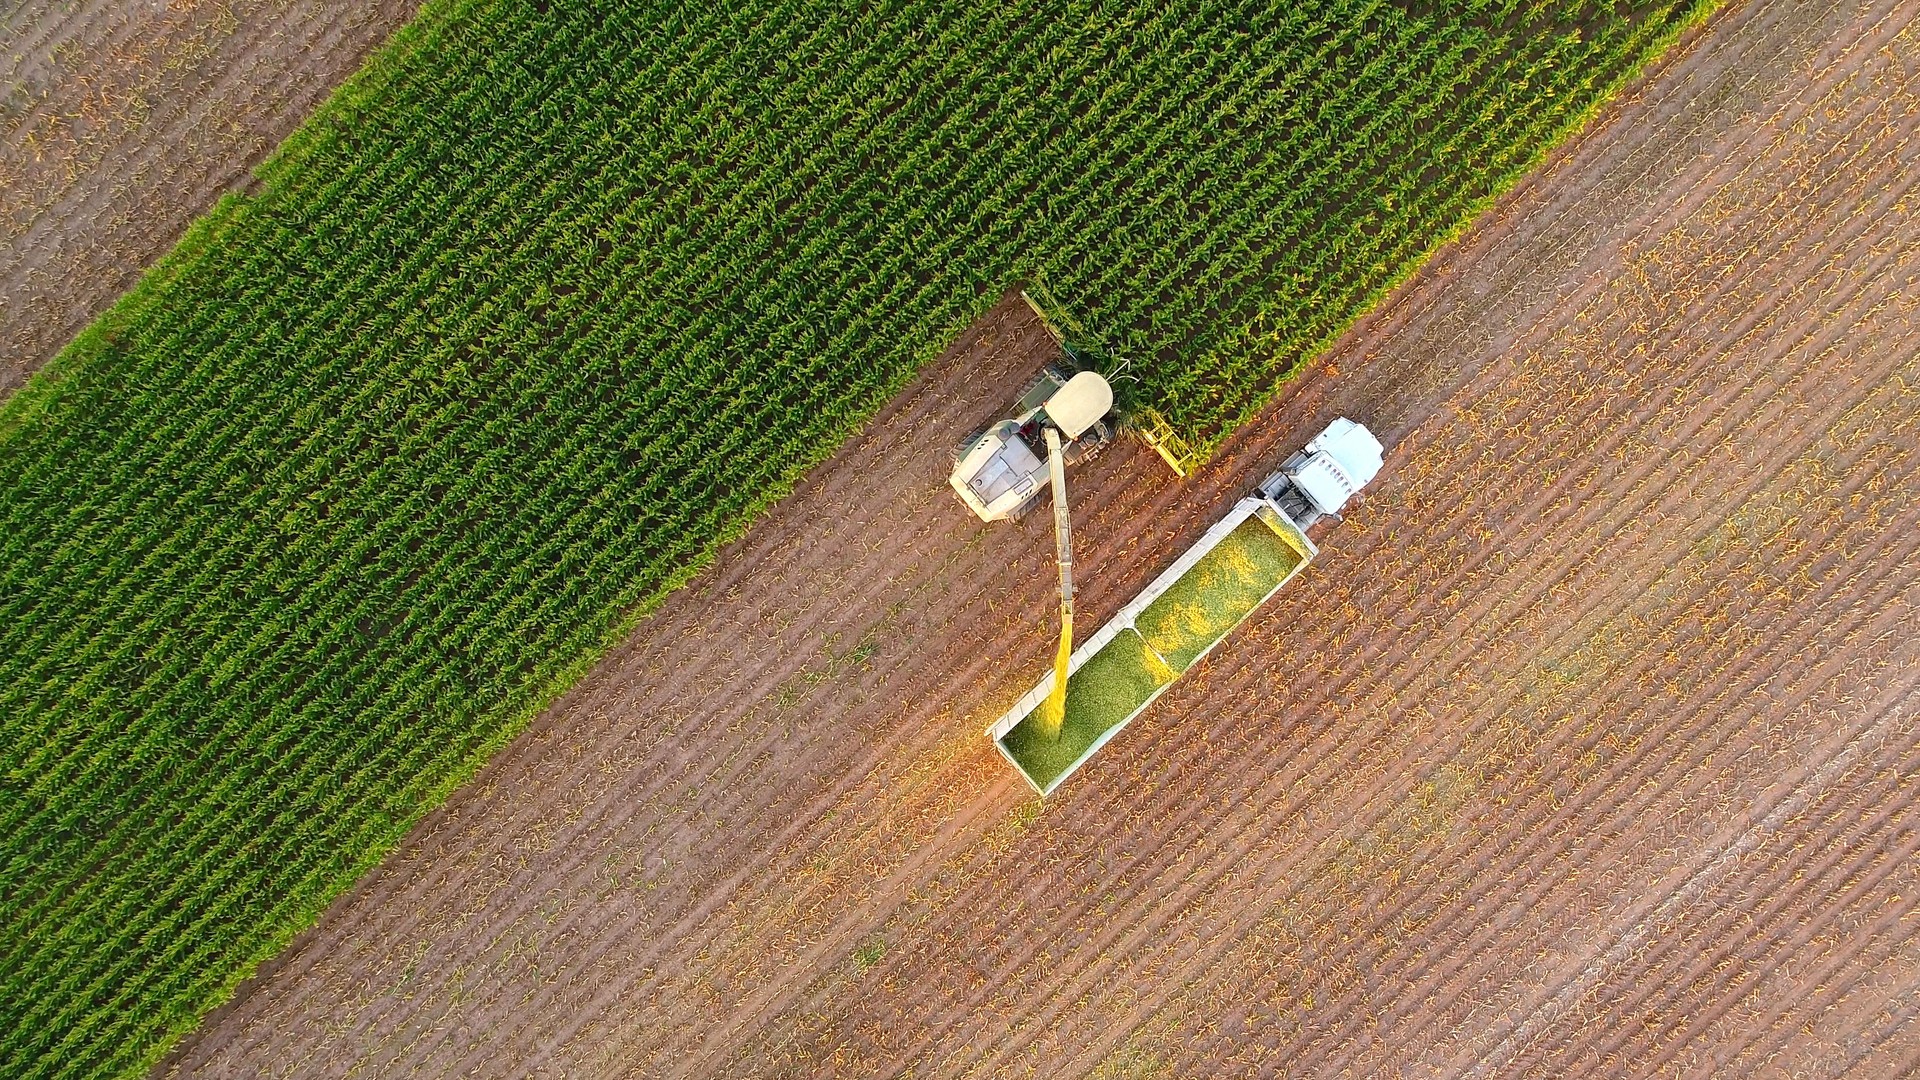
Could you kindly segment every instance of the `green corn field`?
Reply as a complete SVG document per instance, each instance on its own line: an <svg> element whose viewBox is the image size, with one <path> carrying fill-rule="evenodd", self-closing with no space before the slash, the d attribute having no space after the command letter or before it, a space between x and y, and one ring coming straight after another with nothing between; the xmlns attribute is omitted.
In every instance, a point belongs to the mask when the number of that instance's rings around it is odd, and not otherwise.
<svg viewBox="0 0 1920 1080"><path fill-rule="evenodd" d="M821 460L1008 288L1035 277L1134 366L1126 404L1155 409L1204 454L1707 10L1706 0L1176 0L1166 3L772 0L716 3L450 1L429 7L259 170L255 193L227 197L158 268L0 411L0 1077L135 1077L305 925L646 612Z"/></svg>

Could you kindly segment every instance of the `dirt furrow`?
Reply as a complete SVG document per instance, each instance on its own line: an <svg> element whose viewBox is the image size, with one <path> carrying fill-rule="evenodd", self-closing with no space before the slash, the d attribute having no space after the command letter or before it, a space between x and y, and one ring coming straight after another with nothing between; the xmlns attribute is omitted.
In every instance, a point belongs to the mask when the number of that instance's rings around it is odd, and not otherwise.
<svg viewBox="0 0 1920 1080"><path fill-rule="evenodd" d="M1904 840L1889 849L1887 836L1871 836L1849 843L1847 835L1890 824L1891 813L1862 821L1855 805L1833 806L1835 787L1807 796L1797 793L1787 807L1799 806L1768 837L1726 861L1732 872L1660 925L1682 947L1648 951L1610 983L1625 991L1608 997L1606 1009L1631 1015L1651 1015L1653 1004L1669 999L1676 988L1692 986L1706 1002L1735 988L1725 977L1699 982L1710 961L1725 962L1708 948L1697 954L1685 945L1724 939L1742 946L1741 962L1766 967L1789 963L1813 971L1799 977L1793 1008L1813 1004L1806 995L1826 989L1824 973L1807 949L1828 921L1845 915L1850 902L1879 888L1919 840L1908 828ZM1861 777L1863 770L1881 771L1887 763L1880 755L1891 749L1897 757L1914 753L1914 728L1896 693L1883 700L1885 723L1860 733L1860 754L1840 753L1822 768L1829 781L1844 782L1851 801L1888 785L1879 776ZM1577 1050L1634 1063L1637 1071L1658 1072L1672 1014L1661 1024L1627 1024ZM1762 883L1793 881L1793 891L1775 893L1743 909L1726 901ZM1780 836L1833 833L1835 846L1819 853L1801 844L1780 844ZM1531 1071L1553 1074L1593 1067L1593 1061L1544 1061ZM1748 1033L1767 1031L1785 1008L1747 1018L1738 1030ZM1723 1000L1688 1014L1693 1023L1710 1022L1735 1002ZM1740 1049L1737 1038L1716 1044L1715 1052L1732 1056ZM1806 912L1816 897L1821 917L1809 920ZM1850 943L1870 942L1872 934L1849 935ZM1847 960L1844 956L1823 965L1829 972ZM1878 864L1878 868L1860 874L1859 863Z"/></svg>

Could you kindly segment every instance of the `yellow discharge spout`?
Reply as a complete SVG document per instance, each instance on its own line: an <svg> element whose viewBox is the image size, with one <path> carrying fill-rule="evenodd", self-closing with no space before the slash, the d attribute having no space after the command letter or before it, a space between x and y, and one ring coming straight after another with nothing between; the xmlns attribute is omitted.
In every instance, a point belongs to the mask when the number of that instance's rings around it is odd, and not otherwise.
<svg viewBox="0 0 1920 1080"><path fill-rule="evenodd" d="M1072 650L1073 601L1071 527L1067 501L1060 433L1050 424L1043 428L1047 444L1056 536L1056 557L1060 578L1061 638L1056 656L1053 687L1038 716L1040 734L1050 741L1058 738L1064 718L1070 659Z"/></svg>
<svg viewBox="0 0 1920 1080"><path fill-rule="evenodd" d="M1063 613L1062 631L1054 667L1054 682L1051 692L1042 706L1039 716L1039 731L1049 741L1058 739L1064 719L1065 701L1072 647L1072 626L1070 613Z"/></svg>

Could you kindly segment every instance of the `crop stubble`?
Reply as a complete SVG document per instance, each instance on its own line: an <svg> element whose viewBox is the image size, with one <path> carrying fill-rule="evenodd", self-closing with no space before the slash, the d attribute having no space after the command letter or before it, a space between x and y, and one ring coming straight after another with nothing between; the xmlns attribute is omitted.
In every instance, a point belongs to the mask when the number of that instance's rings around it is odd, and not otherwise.
<svg viewBox="0 0 1920 1080"><path fill-rule="evenodd" d="M144 3L104 0L47 3L28 0L0 16L0 194L0 395L17 386L134 283L223 192L243 186L248 172L417 8L420 0L166 0Z"/></svg>
<svg viewBox="0 0 1920 1080"><path fill-rule="evenodd" d="M1073 478L1087 625L1118 607L1267 466L1337 412L1373 422L1393 448L1379 485L1342 527L1321 534L1324 560L1172 690L1036 816L978 729L1045 666L1051 609L1046 521L981 528L942 492L943 448L1010 395L1048 346L1016 305L1003 304L692 588L678 595L175 1057L180 1075L818 1075L828 1064L842 1073L1133 1075L1540 1075L1696 1072L1895 1075L1920 1061L1916 771L1920 769L1920 644L1912 639L1920 561L1920 307L1915 4L1758 4L1735 8L1361 327L1196 479L1178 486L1135 448L1105 457Z"/></svg>

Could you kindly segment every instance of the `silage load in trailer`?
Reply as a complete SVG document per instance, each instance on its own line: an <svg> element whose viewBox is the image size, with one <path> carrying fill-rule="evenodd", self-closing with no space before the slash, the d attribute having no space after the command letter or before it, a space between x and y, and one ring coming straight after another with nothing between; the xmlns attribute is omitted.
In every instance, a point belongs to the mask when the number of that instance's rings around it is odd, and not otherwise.
<svg viewBox="0 0 1920 1080"><path fill-rule="evenodd" d="M1143 638L1176 674L1185 671L1194 661L1252 613L1303 562L1303 555L1256 515L1239 525L1142 611L1134 626Z"/></svg>
<svg viewBox="0 0 1920 1080"><path fill-rule="evenodd" d="M1263 497L1245 498L1072 655L1066 698L1066 713L1058 739L1047 740L1034 717L1054 685L1051 672L987 730L998 748L1037 792L1047 795L1069 776L1310 561L1317 550L1297 526Z"/></svg>
<svg viewBox="0 0 1920 1080"><path fill-rule="evenodd" d="M1100 738L1138 712L1177 675L1137 632L1129 629L1117 635L1069 677L1065 713L1057 739L1049 739L1041 732L1037 709L1006 734L1001 743L1023 771L1039 788L1047 789L1086 755Z"/></svg>

